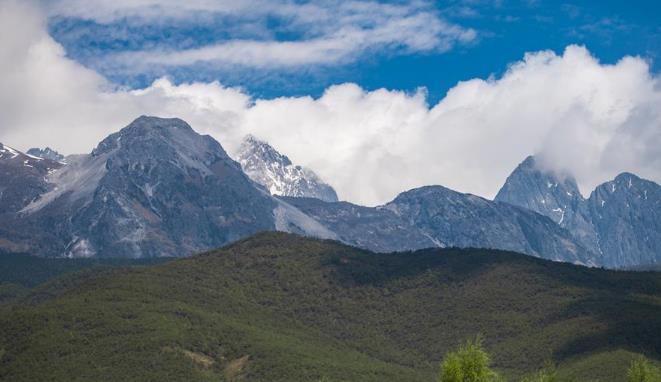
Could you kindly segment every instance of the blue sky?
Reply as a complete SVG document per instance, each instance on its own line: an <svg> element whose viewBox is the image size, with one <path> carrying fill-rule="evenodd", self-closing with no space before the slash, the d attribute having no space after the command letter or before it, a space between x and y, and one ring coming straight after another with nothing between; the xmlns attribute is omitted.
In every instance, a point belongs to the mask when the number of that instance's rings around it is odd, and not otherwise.
<svg viewBox="0 0 661 382"><path fill-rule="evenodd" d="M48 8L48 27L51 35L64 46L70 57L99 72L117 84L138 88L148 86L154 79L166 75L176 83L217 80L227 86L240 86L253 96L261 98L307 95L318 97L329 85L350 82L356 83L367 89L385 88L413 91L422 86L427 89L429 103L436 103L457 81L501 75L510 63L521 59L526 52L550 49L560 53L569 44L583 44L603 63L613 63L626 55L639 55L649 61L653 72L658 73L660 67L661 31L661 3L654 1L590 1L570 2L525 0L519 1L464 1L365 3L370 7L341 10L339 4L331 1L315 2L317 8L308 10L303 2L269 2L274 9L246 2L246 8L228 9L222 2L194 1L192 7L172 7L165 1L119 1L114 5L90 9L79 1L63 0ZM336 56L326 51L308 61L269 65L268 58L261 64L208 60L177 62L161 65L157 60L148 65L133 65L133 61L125 62L126 53L147 52L171 53L235 42L303 42L332 37L336 29L352 27L359 32L372 31L388 23L396 26L407 17L418 21L402 24L403 38L385 36L385 42L377 41L381 36L348 35L347 39L364 39L355 46L337 48L349 50ZM326 18L315 19L314 12L329 12ZM440 35L440 41L425 41ZM407 41L420 35L422 41Z"/></svg>

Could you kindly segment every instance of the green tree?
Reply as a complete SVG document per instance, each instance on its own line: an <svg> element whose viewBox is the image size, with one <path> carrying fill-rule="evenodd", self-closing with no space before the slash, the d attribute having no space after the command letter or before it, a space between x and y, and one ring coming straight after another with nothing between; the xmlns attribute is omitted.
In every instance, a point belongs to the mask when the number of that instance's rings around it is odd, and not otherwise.
<svg viewBox="0 0 661 382"><path fill-rule="evenodd" d="M491 359L488 353L483 349L481 340L479 337L474 340L467 341L464 345L462 345L455 351L448 353L442 362L440 368L439 382L490 382L501 381L499 375L490 368Z"/></svg>
<svg viewBox="0 0 661 382"><path fill-rule="evenodd" d="M661 382L661 370L653 365L650 361L643 357L640 357L632 361L627 373L627 382Z"/></svg>

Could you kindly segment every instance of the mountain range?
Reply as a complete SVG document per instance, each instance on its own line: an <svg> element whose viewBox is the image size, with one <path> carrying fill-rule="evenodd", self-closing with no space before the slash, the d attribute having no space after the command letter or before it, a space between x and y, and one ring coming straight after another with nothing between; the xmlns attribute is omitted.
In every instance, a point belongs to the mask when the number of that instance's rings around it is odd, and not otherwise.
<svg viewBox="0 0 661 382"><path fill-rule="evenodd" d="M494 200L523 207L553 219L557 224L571 233L574 238L599 259L598 264L607 267L634 267L642 265L652 266L661 262L661 187L656 183L642 179L632 173L622 173L613 180L599 185L587 199L582 196L574 178L567 174L556 174L538 165L536 159L531 156L518 166L506 181Z"/></svg>
<svg viewBox="0 0 661 382"><path fill-rule="evenodd" d="M165 119L142 117L100 142L91 153L67 158L67 164L46 177L41 174L41 196L26 199L0 222L1 234L8 247L43 256L89 257L94 256L144 257L167 256L183 256L222 245L263 230L287 229L291 224L301 228L293 231L325 237L323 228L311 223L284 202L274 198L246 176L237 162L231 159L217 141L210 137L197 134L189 125L178 119ZM40 163L58 163L42 159Z"/></svg>
<svg viewBox="0 0 661 382"><path fill-rule="evenodd" d="M552 260L613 268L655 264L661 261L659 211L661 193L657 184L624 174L598 188L588 200L583 199L573 179L560 177L539 169L532 157L523 162L508 179L494 201L436 186L428 186L403 192L390 202L378 207L365 207L337 200L336 192L311 171L296 165L265 142L251 136L245 138L235 162L212 137L199 135L183 120L143 116L102 141L91 153L52 160L6 148L0 157L0 172L10 174L0 197L0 249L43 256L90 257L130 257L185 256L232 242L260 231L277 230L330 239L378 252L405 251L431 247L480 247L515 251Z"/></svg>

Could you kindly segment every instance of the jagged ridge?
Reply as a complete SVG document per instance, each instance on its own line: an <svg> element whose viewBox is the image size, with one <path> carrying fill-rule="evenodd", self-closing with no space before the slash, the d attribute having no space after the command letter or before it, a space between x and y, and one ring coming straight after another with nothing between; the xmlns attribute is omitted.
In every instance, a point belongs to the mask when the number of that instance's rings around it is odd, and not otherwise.
<svg viewBox="0 0 661 382"><path fill-rule="evenodd" d="M311 170L293 164L288 157L280 153L267 143L251 135L247 135L244 139L238 151L237 158L244 171L251 179L265 187L273 195L300 197L311 197L326 201L333 202L338 200L335 190L329 185L324 182Z"/></svg>
<svg viewBox="0 0 661 382"><path fill-rule="evenodd" d="M567 230L584 246L595 254L595 263L602 266L619 268L646 265L652 266L661 262L661 186L653 182L642 179L631 173L622 173L613 180L598 186L586 200L578 190L575 179L568 175L564 177L540 168L533 157L529 157L512 172L494 200L521 206L550 217Z"/></svg>

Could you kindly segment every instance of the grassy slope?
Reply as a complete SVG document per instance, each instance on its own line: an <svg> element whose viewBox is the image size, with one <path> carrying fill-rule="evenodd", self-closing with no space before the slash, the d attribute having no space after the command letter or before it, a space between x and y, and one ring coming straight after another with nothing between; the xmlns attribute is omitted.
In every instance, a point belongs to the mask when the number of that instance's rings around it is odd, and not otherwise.
<svg viewBox="0 0 661 382"><path fill-rule="evenodd" d="M622 381L625 368L635 352L658 358L661 354L661 275L654 273L613 272L559 264L510 253L481 250L448 250L395 254L374 254L340 245L278 233L266 233L223 249L147 268L111 269L68 276L40 286L0 317L0 380L24 381L37 380L153 381L170 380L211 381L315 381L325 375L333 381L434 381L438 363L444 353L475 333L485 334L487 348L494 356L495 366L511 377L535 370L549 360L559 363L561 375L578 380Z"/></svg>

